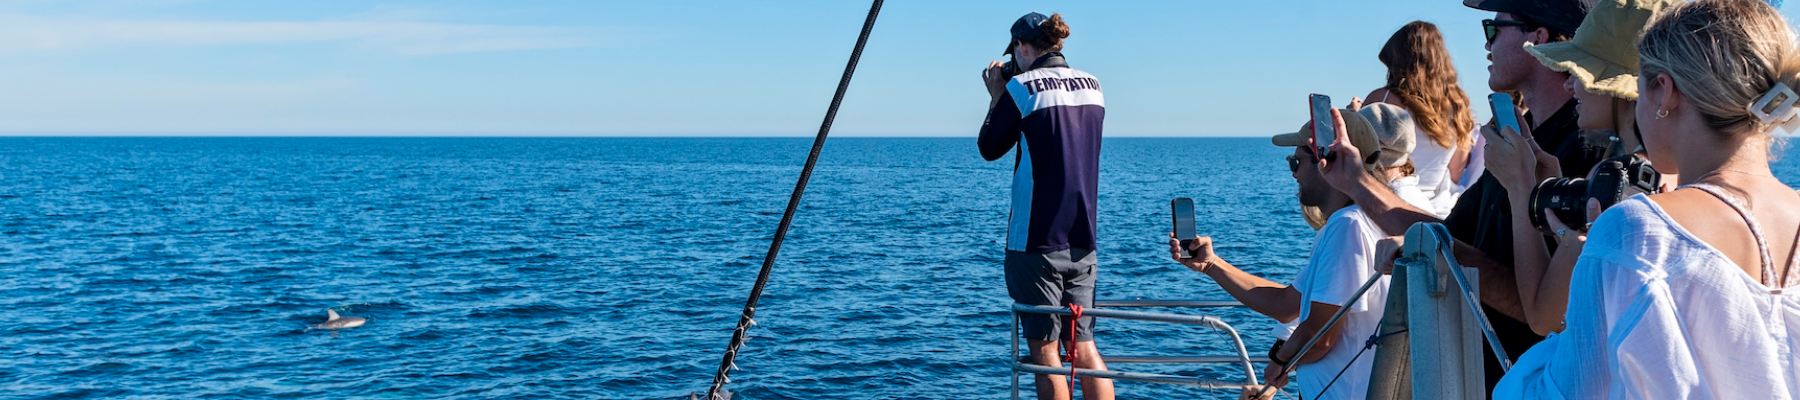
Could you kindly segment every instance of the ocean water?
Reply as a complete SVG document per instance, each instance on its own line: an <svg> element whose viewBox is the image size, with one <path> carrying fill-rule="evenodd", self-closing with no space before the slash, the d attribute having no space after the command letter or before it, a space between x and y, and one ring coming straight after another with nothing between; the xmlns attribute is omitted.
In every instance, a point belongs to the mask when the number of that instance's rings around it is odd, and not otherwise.
<svg viewBox="0 0 1800 400"><path fill-rule="evenodd" d="M710 381L807 151L811 139L379 138L0 138L0 310L0 398L549 398L668 399L703 390ZM730 388L744 399L879 398L998 398L1008 395L1008 305L1000 265L1011 161L981 161L970 138L830 140L767 291ZM1209 280L1166 259L1167 201L1175 197L1195 198L1201 232L1218 237L1221 255L1252 272L1284 282L1304 263L1313 232L1301 221L1283 150L1262 139L1108 139L1102 152L1100 298L1224 298ZM1096 337L1107 354L1227 354L1228 338L1205 328L1102 319ZM1235 393L1119 382L1119 398L1235 398ZM1254 353L1268 348L1271 321L1242 310L1209 310L1239 328ZM1224 366L1118 365L1116 369L1241 379L1243 373ZM306 329L325 320L325 309L370 319L366 326L336 332ZM1777 174L1794 183L1800 171L1780 163Z"/></svg>

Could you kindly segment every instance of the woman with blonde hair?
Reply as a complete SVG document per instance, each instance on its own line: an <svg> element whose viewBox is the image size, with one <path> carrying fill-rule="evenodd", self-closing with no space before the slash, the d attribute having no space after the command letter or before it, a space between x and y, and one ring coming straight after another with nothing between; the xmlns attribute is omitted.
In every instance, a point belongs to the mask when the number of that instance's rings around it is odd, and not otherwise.
<svg viewBox="0 0 1800 400"><path fill-rule="evenodd" d="M1667 193L1635 196L1605 211L1594 224L1572 276L1564 330L1526 353L1495 389L1494 398L1718 398L1795 399L1800 395L1800 293L1783 293L1800 283L1800 230L1800 193L1774 177L1769 166L1777 126L1791 132L1800 126L1794 88L1800 88L1800 42L1786 20L1771 6L1758 0L1701 0L1673 6L1657 15L1636 46L1641 58L1635 113L1649 160L1662 172L1679 174L1680 188Z"/></svg>
<svg viewBox="0 0 1800 400"><path fill-rule="evenodd" d="M1368 103L1387 103L1402 107L1412 115L1416 128L1416 147L1412 156L1418 181L1416 186L1430 201L1430 207L1418 206L1440 218L1447 216L1462 191L1480 175L1482 168L1474 151L1475 125L1469 106L1469 98L1458 84L1458 78L1440 31L1433 23L1414 21L1405 25L1393 34L1380 51L1378 58L1388 69L1385 86L1368 93Z"/></svg>

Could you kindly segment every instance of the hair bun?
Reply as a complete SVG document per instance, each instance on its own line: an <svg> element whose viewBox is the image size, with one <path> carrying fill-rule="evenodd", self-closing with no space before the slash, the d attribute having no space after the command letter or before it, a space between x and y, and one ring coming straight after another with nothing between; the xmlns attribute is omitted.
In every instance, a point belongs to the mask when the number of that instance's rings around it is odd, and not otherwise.
<svg viewBox="0 0 1800 400"><path fill-rule="evenodd" d="M1063 39L1070 36L1070 29L1063 21L1060 13L1054 13L1051 18L1039 26L1045 35L1059 39Z"/></svg>

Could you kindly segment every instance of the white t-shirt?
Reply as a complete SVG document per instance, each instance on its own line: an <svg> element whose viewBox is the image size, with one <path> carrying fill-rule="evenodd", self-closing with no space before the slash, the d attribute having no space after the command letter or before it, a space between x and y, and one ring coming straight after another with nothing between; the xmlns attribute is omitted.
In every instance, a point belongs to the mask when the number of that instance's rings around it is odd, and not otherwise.
<svg viewBox="0 0 1800 400"><path fill-rule="evenodd" d="M1300 319L1296 318L1294 320L1285 322L1277 321L1279 324L1272 328L1272 332L1273 337L1279 340L1289 340L1293 332L1297 329ZM1288 285L1297 289L1300 287L1297 280L1288 284Z"/></svg>
<svg viewBox="0 0 1800 400"><path fill-rule="evenodd" d="M1301 322L1310 317L1312 302L1343 306L1362 284L1377 273L1373 268L1376 244L1383 236L1375 224L1356 206L1352 205L1333 214L1317 235L1309 264L1298 273L1296 289L1302 293ZM1369 337L1379 328L1387 297L1389 277L1383 276L1360 299L1349 306L1350 310L1337 322L1343 326L1333 348L1319 361L1298 366L1296 380L1303 396L1308 399L1365 399L1375 349L1367 351L1321 396L1318 392L1355 357ZM1311 338L1293 337L1290 341L1304 341Z"/></svg>
<svg viewBox="0 0 1800 400"><path fill-rule="evenodd" d="M1440 204L1418 186L1420 179L1416 174L1395 179L1389 183L1389 188L1402 200L1408 204L1430 213L1440 219L1447 217L1454 204L1454 200L1447 204ZM1453 193L1449 197L1456 197Z"/></svg>
<svg viewBox="0 0 1800 400"><path fill-rule="evenodd" d="M1458 196L1472 186L1481 176L1485 171L1485 147L1486 141L1484 136L1480 134L1478 127L1474 137L1474 144L1472 145L1469 160L1463 171L1462 176L1456 187L1455 192Z"/></svg>
<svg viewBox="0 0 1800 400"><path fill-rule="evenodd" d="M1677 224L1659 205L1639 194L1605 211L1594 224L1572 275L1565 330L1532 347L1499 383L1492 397L1517 399L1800 399L1800 290L1773 291L1742 271L1733 261Z"/></svg>
<svg viewBox="0 0 1800 400"><path fill-rule="evenodd" d="M1423 206L1409 200L1409 202L1435 215L1441 219L1446 217L1461 195L1474 180L1479 177L1485 166L1484 158L1479 154L1483 144L1478 128L1473 134L1476 140L1470 161L1460 176L1451 176L1448 166L1457 148L1440 146L1423 131L1416 129L1415 148L1409 156L1415 165L1415 174L1419 179L1416 185L1425 200Z"/></svg>
<svg viewBox="0 0 1800 400"><path fill-rule="evenodd" d="M1414 163L1416 175L1420 178L1420 189L1430 195L1435 195L1439 190L1450 191L1455 185L1448 170L1448 165L1452 158L1455 149L1441 146L1424 131L1415 127L1415 147L1409 156Z"/></svg>

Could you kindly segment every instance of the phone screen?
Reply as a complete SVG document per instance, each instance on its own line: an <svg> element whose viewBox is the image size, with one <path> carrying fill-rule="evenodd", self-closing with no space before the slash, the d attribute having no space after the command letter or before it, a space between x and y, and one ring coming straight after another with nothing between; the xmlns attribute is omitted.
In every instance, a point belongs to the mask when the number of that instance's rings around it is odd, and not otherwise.
<svg viewBox="0 0 1800 400"><path fill-rule="evenodd" d="M1505 128L1510 127L1516 132L1522 132L1516 113L1514 104L1511 96L1506 93L1494 93L1489 96L1490 105L1496 122L1496 131ZM1504 141L1508 143L1512 143L1509 137L1505 135L1497 135Z"/></svg>
<svg viewBox="0 0 1800 400"><path fill-rule="evenodd" d="M1315 154L1323 159L1329 155L1328 150L1335 140L1335 131L1330 112L1332 108L1330 97L1322 94L1310 94L1309 99L1314 132Z"/></svg>
<svg viewBox="0 0 1800 400"><path fill-rule="evenodd" d="M1198 236L1196 232L1194 202L1189 198L1176 198L1171 201L1172 218L1174 227L1173 232L1180 241L1180 246L1179 256L1183 259L1193 257L1187 249L1188 244Z"/></svg>

